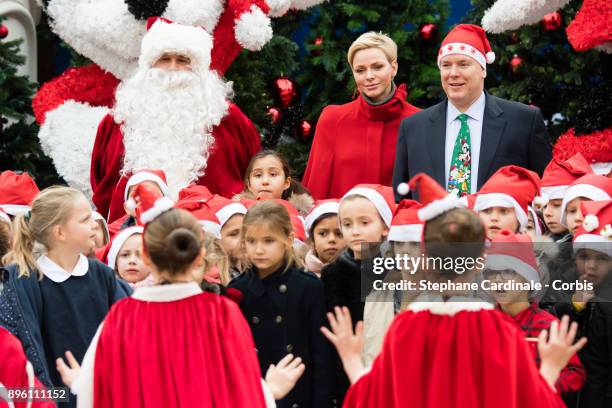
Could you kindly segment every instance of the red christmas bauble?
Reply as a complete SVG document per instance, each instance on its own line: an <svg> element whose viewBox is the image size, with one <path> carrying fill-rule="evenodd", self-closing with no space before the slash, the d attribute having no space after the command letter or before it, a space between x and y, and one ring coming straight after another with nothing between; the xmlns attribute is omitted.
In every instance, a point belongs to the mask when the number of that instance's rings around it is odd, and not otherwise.
<svg viewBox="0 0 612 408"><path fill-rule="evenodd" d="M0 39L4 39L8 36L9 32L9 31L6 25L2 24L0 26Z"/></svg>
<svg viewBox="0 0 612 408"><path fill-rule="evenodd" d="M556 11L545 15L542 20L542 23L546 31L554 30L558 29L561 25L562 22L561 15L558 11Z"/></svg>
<svg viewBox="0 0 612 408"><path fill-rule="evenodd" d="M269 108L267 113L271 118L272 125L273 124L275 124L279 121L280 117L280 111L276 108L272 107L270 108Z"/></svg>
<svg viewBox="0 0 612 408"><path fill-rule="evenodd" d="M421 26L419 30L420 35L422 39L426 40L430 40L436 33L437 29L436 25L432 23L426 23Z"/></svg>
<svg viewBox="0 0 612 408"><path fill-rule="evenodd" d="M301 125L302 135L302 136L304 140L307 139L310 134L312 126L311 125L308 121L303 121Z"/></svg>
<svg viewBox="0 0 612 408"><path fill-rule="evenodd" d="M284 77L280 77L275 80L273 84L275 93L277 94L281 104L283 108L286 108L292 104L294 100L297 95L294 82L288 78Z"/></svg>
<svg viewBox="0 0 612 408"><path fill-rule="evenodd" d="M314 41L314 45L318 45L316 46L322 45L324 41L322 37L317 37Z"/></svg>
<svg viewBox="0 0 612 408"><path fill-rule="evenodd" d="M513 73L517 73L523 62L522 58L520 57L516 54L515 53L513 57L510 61L510 67Z"/></svg>

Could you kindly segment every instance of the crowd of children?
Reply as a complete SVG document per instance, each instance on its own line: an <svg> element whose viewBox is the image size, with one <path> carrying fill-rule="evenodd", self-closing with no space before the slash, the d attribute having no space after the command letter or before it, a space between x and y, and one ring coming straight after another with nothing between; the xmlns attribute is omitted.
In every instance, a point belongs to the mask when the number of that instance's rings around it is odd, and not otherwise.
<svg viewBox="0 0 612 408"><path fill-rule="evenodd" d="M476 193L459 198L446 192L425 174L417 175L400 189L413 195L396 204L391 187L359 183L340 198L314 202L304 187L292 177L287 161L276 151L263 151L253 157L244 178L244 192L232 199L214 195L205 186L191 185L172 198L163 170L152 169L135 172L127 182L123 215L110 220L93 211L87 198L74 188L54 186L40 191L28 174L7 171L0 175L0 327L0 360L11 349L18 364L31 366L31 379L23 372L8 374L0 367L0 383L8 386L71 387L73 398L60 406L210 406L347 407L440 406L505 406L509 407L562 406L593 407L612 405L612 195L612 177L594 173L582 155L552 160L542 176L512 164L501 168ZM402 280L522 282L588 281L595 290L558 291L496 290L482 295L488 302L472 300L473 293L430 294L401 291L371 294L363 282L368 258L393 254L488 257L483 270L474 269L462 274L431 269L387 271L384 281ZM461 253L447 247L471 242ZM556 246L556 251L543 250L543 245ZM573 341L577 334L589 340Z"/></svg>

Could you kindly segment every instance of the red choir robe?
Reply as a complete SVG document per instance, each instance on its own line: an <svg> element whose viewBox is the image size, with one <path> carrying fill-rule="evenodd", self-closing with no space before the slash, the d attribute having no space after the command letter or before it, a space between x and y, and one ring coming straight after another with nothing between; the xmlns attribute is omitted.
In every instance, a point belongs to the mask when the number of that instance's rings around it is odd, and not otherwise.
<svg viewBox="0 0 612 408"><path fill-rule="evenodd" d="M231 197L243 190L243 177L251 157L261 149L259 133L253 124L236 105L230 103L227 114L219 125L213 128L214 143L211 149L205 173L196 183L207 186L211 192L227 197ZM100 123L97 133L93 150L90 171L90 179L93 192L92 199L98 212L107 218L109 223L124 215L124 192L127 178L119 175L123 165L124 148L123 137L119 124L115 123L114 119L109 113ZM181 158L168 158L176 161Z"/></svg>
<svg viewBox="0 0 612 408"><path fill-rule="evenodd" d="M400 121L421 110L406 102L407 93L405 85L400 85L391 99L383 105L375 106L368 104L361 95L353 101L343 105L330 105L323 110L319 118L308 162L302 182L309 190L315 199L339 198L358 183L372 183L390 186L392 182L392 177L396 153L396 147Z"/></svg>
<svg viewBox="0 0 612 408"><path fill-rule="evenodd" d="M202 293L196 283L157 286L137 289L132 298L126 298L113 306L88 351L95 353L93 368L93 406L97 408L114 407L154 407L167 408L190 407L265 407L261 376L253 339L249 328L238 306L227 298L211 293ZM81 394L91 386L79 384L78 399L92 397ZM86 371L88 363L84 362L82 371Z"/></svg>
<svg viewBox="0 0 612 408"><path fill-rule="evenodd" d="M397 316L387 332L381 352L374 362L371 371L360 378L348 391L343 407L368 407L456 408L493 407L497 408L554 407L565 407L559 396L540 375L524 335L511 319L485 303L475 302L457 303L453 302L417 303L410 304L409 310Z"/></svg>

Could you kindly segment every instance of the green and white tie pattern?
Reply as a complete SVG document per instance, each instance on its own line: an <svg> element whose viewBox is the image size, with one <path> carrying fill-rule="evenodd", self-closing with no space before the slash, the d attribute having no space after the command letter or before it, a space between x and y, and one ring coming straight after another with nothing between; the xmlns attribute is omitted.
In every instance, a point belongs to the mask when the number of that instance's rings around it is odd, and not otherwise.
<svg viewBox="0 0 612 408"><path fill-rule="evenodd" d="M470 193L471 189L471 145L470 130L468 124L468 115L462 113L456 118L462 123L458 134L456 138L450 165L448 184L448 191L460 197L464 196Z"/></svg>

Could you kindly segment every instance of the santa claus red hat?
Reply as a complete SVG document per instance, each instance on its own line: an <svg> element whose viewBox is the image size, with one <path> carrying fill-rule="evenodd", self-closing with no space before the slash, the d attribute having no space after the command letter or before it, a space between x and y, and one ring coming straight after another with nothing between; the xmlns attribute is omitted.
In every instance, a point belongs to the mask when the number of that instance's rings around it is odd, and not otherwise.
<svg viewBox="0 0 612 408"><path fill-rule="evenodd" d="M588 174L576 180L569 186L564 195L561 207L561 212L560 221L562 225L566 226L567 217L566 213L567 205L573 200L580 197L594 201L610 200L612 196L612 178L607 177L594 174Z"/></svg>
<svg viewBox="0 0 612 408"><path fill-rule="evenodd" d="M405 199L400 201L396 208L389 231L388 238L389 241L404 242L420 242L422 237L423 229L423 223L418 216L418 210L422 208L422 206L418 201L407 199Z"/></svg>
<svg viewBox="0 0 612 408"><path fill-rule="evenodd" d="M573 249L575 253L580 249L592 249L606 254L612 257L612 200L606 200L604 201L585 201L581 202L581 211L584 217L582 225L578 228L574 237Z"/></svg>
<svg viewBox="0 0 612 408"><path fill-rule="evenodd" d="M394 198L393 189L390 187L377 184L358 184L347 192L340 201L340 206L344 200L352 196L360 196L365 198L373 204L377 210L385 224L390 227L394 210L396 206Z"/></svg>
<svg viewBox="0 0 612 408"><path fill-rule="evenodd" d="M132 226L126 228L122 230L114 237L109 246L108 252L106 255L106 264L113 269L115 269L117 257L121 249L127 240L133 235L138 234L142 235L144 232L144 228L141 226Z"/></svg>
<svg viewBox="0 0 612 408"><path fill-rule="evenodd" d="M39 192L39 188L28 173L16 173L9 170L0 173L0 206L8 215L15 216L26 212L31 209L31 204Z"/></svg>
<svg viewBox="0 0 612 408"><path fill-rule="evenodd" d="M491 48L485 32L482 27L470 24L459 24L448 33L442 43L439 51L437 61L439 67L441 62L445 56L453 54L460 54L468 56L474 59L486 70L486 63L491 64L495 61L495 55Z"/></svg>
<svg viewBox="0 0 612 408"><path fill-rule="evenodd" d="M174 208L174 203L169 197L159 197L158 193L150 189L150 187L144 184L138 184L132 191L131 196L126 205L130 208L137 210L138 222L141 225L145 225L152 221L159 216L170 209ZM139 198L140 204L136 209L136 198Z"/></svg>
<svg viewBox="0 0 612 408"><path fill-rule="evenodd" d="M457 208L465 207L465 202L460 200L455 194L449 193L432 178L424 173L418 173L407 183L400 183L397 187L398 194L405 195L410 191L416 192L420 203L423 207L417 211L418 218L424 222L434 218L452 209Z"/></svg>
<svg viewBox="0 0 612 408"><path fill-rule="evenodd" d="M167 197L171 196L170 190L167 184L167 181L165 173L163 170L156 170L146 169L135 172L128 180L124 192L124 200L126 201L129 199L128 192L132 187L146 181L150 181L156 184L160 189L163 195Z"/></svg>
<svg viewBox="0 0 612 408"><path fill-rule="evenodd" d="M516 216L519 222L520 230L524 231L528 223L528 207L534 199L539 189L540 180L538 175L534 172L519 166L511 165L502 167L496 171L482 187L477 194L476 200L474 206L474 211L480 212L492 207L514 208Z"/></svg>
<svg viewBox="0 0 612 408"><path fill-rule="evenodd" d="M529 282L539 283L540 279L537 261L534 252L533 243L527 234L516 234L504 228L492 239L486 253L485 269L498 270L505 270L509 269L519 274Z"/></svg>
<svg viewBox="0 0 612 408"><path fill-rule="evenodd" d="M538 207L543 207L549 200L562 199L567 189L573 182L584 175L593 173L591 168L585 158L579 152L566 160L554 157L544 170L540 185L540 195L534 200L534 204Z"/></svg>
<svg viewBox="0 0 612 408"><path fill-rule="evenodd" d="M211 52L213 44L212 36L207 33L203 28L179 24L163 18L155 17L150 17L147 23L147 32L143 38L141 44L141 54L139 60L139 65L141 69L146 69L151 68L164 53L174 53L187 56L191 59L191 68L195 71L204 71L209 68L211 60Z"/></svg>
<svg viewBox="0 0 612 408"><path fill-rule="evenodd" d="M305 218L305 227L307 236L316 222L320 218L324 215L329 214L338 214L339 208L339 200L335 199L329 199L325 200L320 200L315 202L314 206Z"/></svg>

